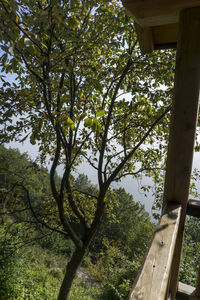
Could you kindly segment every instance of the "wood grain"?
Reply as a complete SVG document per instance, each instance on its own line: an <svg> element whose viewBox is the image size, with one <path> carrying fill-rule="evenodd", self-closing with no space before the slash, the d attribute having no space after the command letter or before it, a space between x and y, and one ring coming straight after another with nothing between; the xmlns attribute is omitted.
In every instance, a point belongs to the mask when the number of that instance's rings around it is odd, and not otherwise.
<svg viewBox="0 0 200 300"><path fill-rule="evenodd" d="M150 247L145 260L143 266L134 286L129 296L129 300L164 300L167 292L168 282L171 267L178 229L180 221L181 210L181 206L176 204L170 204L167 207L166 212L164 213L156 230Z"/></svg>

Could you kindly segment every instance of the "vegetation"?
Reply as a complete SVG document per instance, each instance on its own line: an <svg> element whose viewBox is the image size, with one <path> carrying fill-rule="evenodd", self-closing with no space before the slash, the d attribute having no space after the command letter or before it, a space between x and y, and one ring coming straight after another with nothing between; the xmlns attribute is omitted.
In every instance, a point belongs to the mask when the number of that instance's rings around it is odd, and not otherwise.
<svg viewBox="0 0 200 300"><path fill-rule="evenodd" d="M28 156L14 149L7 149L1 145L0 149L1 165L1 174L6 174L6 181L1 179L1 207L0 276L0 299L55 299L64 273L63 261L69 260L74 248L70 239L67 240L57 232L48 230L39 225L32 216L30 207L24 211L25 204L20 205L21 211L15 206L13 210L13 203L23 190L22 186L20 191L19 179L24 181L27 177L30 185L29 190L36 198L32 197L32 206L36 209L38 201L40 203L50 187L49 185L44 191L45 181L49 174L43 177L43 172L37 174L29 168L31 162ZM110 195L114 204L104 215L102 225L98 234L90 246L89 254L83 263L81 269L85 275L83 279L76 279L70 299L76 299L81 295L85 299L125 299L136 276L143 256L153 231L153 225L150 221L149 215L145 211L142 205L133 201L133 197L120 188L112 191ZM85 175L79 175L75 181L75 186L83 188L85 192L98 187L93 186ZM26 203L26 193L21 199L22 203ZM11 196L10 188L15 195ZM19 193L16 195L16 188ZM36 178L41 179L36 182Z"/></svg>
<svg viewBox="0 0 200 300"><path fill-rule="evenodd" d="M186 226L184 243L183 247L182 260L180 270L179 278L181 282L188 284L192 286L196 286L196 283L198 270L200 255L200 220L197 218L192 217L188 217L186 222Z"/></svg>
<svg viewBox="0 0 200 300"><path fill-rule="evenodd" d="M59 293L58 299L67 299L76 273L80 265L87 269L92 284L87 284L86 290L83 283L77 278L69 299L78 299L83 292L82 299L126 299L130 287L136 275L153 230L153 226L141 205L133 202L133 198L122 189L114 190L110 188L111 183L127 175L137 178L143 174L153 177L158 186L156 196L158 200L163 188L159 171L163 168L168 134L168 117L167 113L170 109L174 64L174 53L169 51L156 52L152 55L141 55L132 21L118 1L96 1L84 0L60 1L0 0L0 41L1 55L0 66L2 71L0 93L0 137L3 144L14 140L22 142L28 139L39 147L39 162L32 162L26 154L21 155L15 150L6 150L2 145L0 150L1 168L0 184L1 188L1 200L0 287L0 297L8 299L55 299ZM180 274L180 280L194 285L199 250L198 221L191 218L188 222ZM73 173L84 159L96 170L98 177L98 186L93 186L83 174L74 179ZM65 169L61 178L56 174L57 167L62 164ZM48 159L52 162L50 173L43 167ZM8 74L14 74L15 80L9 81ZM67 263L66 271L63 266L63 260Z"/></svg>
<svg viewBox="0 0 200 300"><path fill-rule="evenodd" d="M49 174L43 170L39 173L29 168L32 164L27 154L21 154L18 150L6 148L2 146L0 148L1 168L0 172L1 204L0 247L0 298L10 300L16 299L21 300L33 299L38 300L43 299L52 300L56 299L64 273L63 261L69 260L74 248L73 244L70 239L66 240L63 236L56 232L47 230L37 224L31 216L30 208L26 211L26 215L13 207L14 196L10 196L9 189L12 188L12 194L17 191L13 188L19 179L22 179L19 175L23 175L23 180L28 178L30 184L29 189L35 197L31 204L40 202L50 188L48 178ZM70 294L70 300L75 300L80 297L86 300L111 300L126 299L140 266L154 229L154 225L150 221L149 216L142 205L133 201L132 196L126 193L124 189L120 188L109 193L112 199L109 203L114 205L104 212L102 224L97 235L89 247L89 251L81 266L80 275L76 278ZM185 237L179 281L195 286L198 266L200 249L199 220L195 218L187 218ZM88 179L85 175L81 174L75 180L75 186L85 192L98 189ZM18 195L20 194L19 185L17 185ZM47 189L44 191L45 181ZM25 195L21 200L26 200ZM7 202L5 208L5 199Z"/></svg>
<svg viewBox="0 0 200 300"><path fill-rule="evenodd" d="M41 0L36 1L24 0L0 0L0 15L1 19L0 30L1 70L6 74L14 73L15 79L12 83L5 75L1 76L2 85L0 89L0 125L1 123L0 136L3 143L15 140L22 142L29 137L31 144L38 144L41 164L47 159L52 162L49 178L51 190L50 194L46 180L42 179L42 172L35 181L43 180L46 192L41 189L42 201L37 202L33 191L29 190L31 184L28 177L16 183L20 191L17 196L10 191L13 205L19 210L21 205L31 210L32 216L24 211L23 218L34 218L35 226L44 227L49 230L59 232L66 240L71 239L74 245L74 252L68 264L58 299L67 299L75 274L95 235L98 230L105 210L112 206L109 201L110 186L112 182L120 180L123 176L131 175L135 178L143 172L147 175L155 176L155 181L163 166L168 132L168 112L171 107L171 86L173 81L174 55L169 51L161 51L145 57L140 53L132 20L126 13L118 1L73 0L69 1ZM98 177L98 185L97 190L87 193L75 187L72 173L84 159L96 170ZM61 163L64 168L62 178L58 179L55 171ZM32 164L32 168L37 169L37 165Z"/></svg>

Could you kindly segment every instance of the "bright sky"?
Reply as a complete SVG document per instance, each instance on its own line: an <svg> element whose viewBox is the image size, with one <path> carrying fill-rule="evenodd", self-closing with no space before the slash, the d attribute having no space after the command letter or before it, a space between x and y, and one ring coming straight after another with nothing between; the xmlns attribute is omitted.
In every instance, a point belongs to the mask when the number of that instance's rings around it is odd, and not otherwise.
<svg viewBox="0 0 200 300"><path fill-rule="evenodd" d="M127 176L127 177L120 182L121 183L116 183L112 185L115 188L121 187L125 188L126 192L127 192L133 195L134 201L138 201L144 205L147 212L148 211L152 216L152 207L154 200L153 196L149 193L148 193L146 198L144 194L139 188L141 183L137 181L138 180L132 178L131 176ZM38 149L36 145L31 145L27 139L23 144L13 142L5 146L13 148L17 148L19 149L21 153L26 152L28 153L30 157L34 160L37 157L38 153ZM78 169L78 173L83 173L87 175L89 179L93 184L97 184L97 174L95 170L89 166L88 165L87 163L83 163ZM194 153L194 155L193 168L197 168L200 169L200 153ZM144 177L142 181L142 184L152 185L153 184L151 179L146 177ZM58 173L62 174L62 168L60 168L59 170L58 168ZM200 189L200 182L198 185L199 191Z"/></svg>

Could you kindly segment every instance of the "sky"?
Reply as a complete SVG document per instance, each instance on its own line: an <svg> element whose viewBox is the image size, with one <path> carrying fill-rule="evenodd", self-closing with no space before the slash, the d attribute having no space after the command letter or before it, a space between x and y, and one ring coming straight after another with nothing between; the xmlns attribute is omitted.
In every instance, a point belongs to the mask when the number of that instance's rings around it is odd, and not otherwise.
<svg viewBox="0 0 200 300"><path fill-rule="evenodd" d="M134 179L130 176L129 175L119 183L116 183L111 186L114 188L123 187L126 191L127 192L133 195L134 201L138 201L144 205L146 210L151 214L151 208L154 200L152 196L148 194L148 198L139 190L140 182ZM32 160L35 160L38 154L38 149L37 145L31 145L28 139L26 141L22 143L16 142L12 142L6 145L6 147L16 148L19 149L21 153L27 152L29 156ZM79 167L78 170L78 174L83 173L87 175L89 179L93 184L97 184L97 175L95 170L86 163L82 163ZM143 178L142 183L147 184L152 184L152 181L147 177ZM62 167L58 168L58 174L62 174ZM47 165L49 169L50 165L49 166Z"/></svg>
<svg viewBox="0 0 200 300"><path fill-rule="evenodd" d="M120 182L121 183L116 183L112 185L113 188L117 188L121 187L125 188L126 192L132 194L133 196L134 201L139 202L144 205L146 211L150 214L150 215L152 219L152 206L155 200L151 193L147 193L147 197L140 189L141 183L147 185L152 185L153 187L153 183L151 179L146 177L143 177L142 182L138 181L132 177L131 176L127 176L127 177ZM5 146L13 148L17 148L19 149L21 153L27 152L30 157L32 160L36 159L36 158L38 154L38 150L37 145L31 145L29 141L27 139L23 144L14 142L10 143ZM97 184L97 175L94 169L90 167L87 163L82 163L78 169L78 173L83 173L87 175L89 179L93 184ZM195 168L200 169L200 153L194 153L193 168L194 169ZM60 168L59 170L58 168L58 173L62 174L62 168ZM200 191L200 185L199 183L198 188Z"/></svg>

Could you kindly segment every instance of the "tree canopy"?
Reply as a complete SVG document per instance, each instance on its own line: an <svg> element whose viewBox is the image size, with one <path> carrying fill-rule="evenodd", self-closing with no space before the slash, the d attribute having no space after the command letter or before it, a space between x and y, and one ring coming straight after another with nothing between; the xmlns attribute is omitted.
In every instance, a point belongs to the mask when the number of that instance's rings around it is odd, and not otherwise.
<svg viewBox="0 0 200 300"><path fill-rule="evenodd" d="M66 275L61 288L59 299L66 299L76 270L100 223L105 208L109 200L106 195L112 182L119 180L124 176L129 175L136 177L143 171L148 175L153 174L162 167L168 133L168 112L171 106L171 89L174 73L174 56L172 51L162 51L143 56L140 52L132 20L118 1L105 1L81 0L63 1L47 0L29 1L0 0L0 12L1 22L0 27L1 69L5 74L1 76L0 101L1 126L0 135L3 143L13 140L22 142L29 138L31 144L37 144L39 148L40 160L42 164L49 158L52 162L50 173L50 184L58 219L50 220L59 232L71 238L77 248L71 261L68 265ZM98 177L98 191L86 193L75 188L72 173L84 159L96 170ZM64 167L62 179L56 182L56 169L61 163ZM10 82L8 77L12 73L16 79ZM49 221L42 220L44 226L49 226Z"/></svg>

